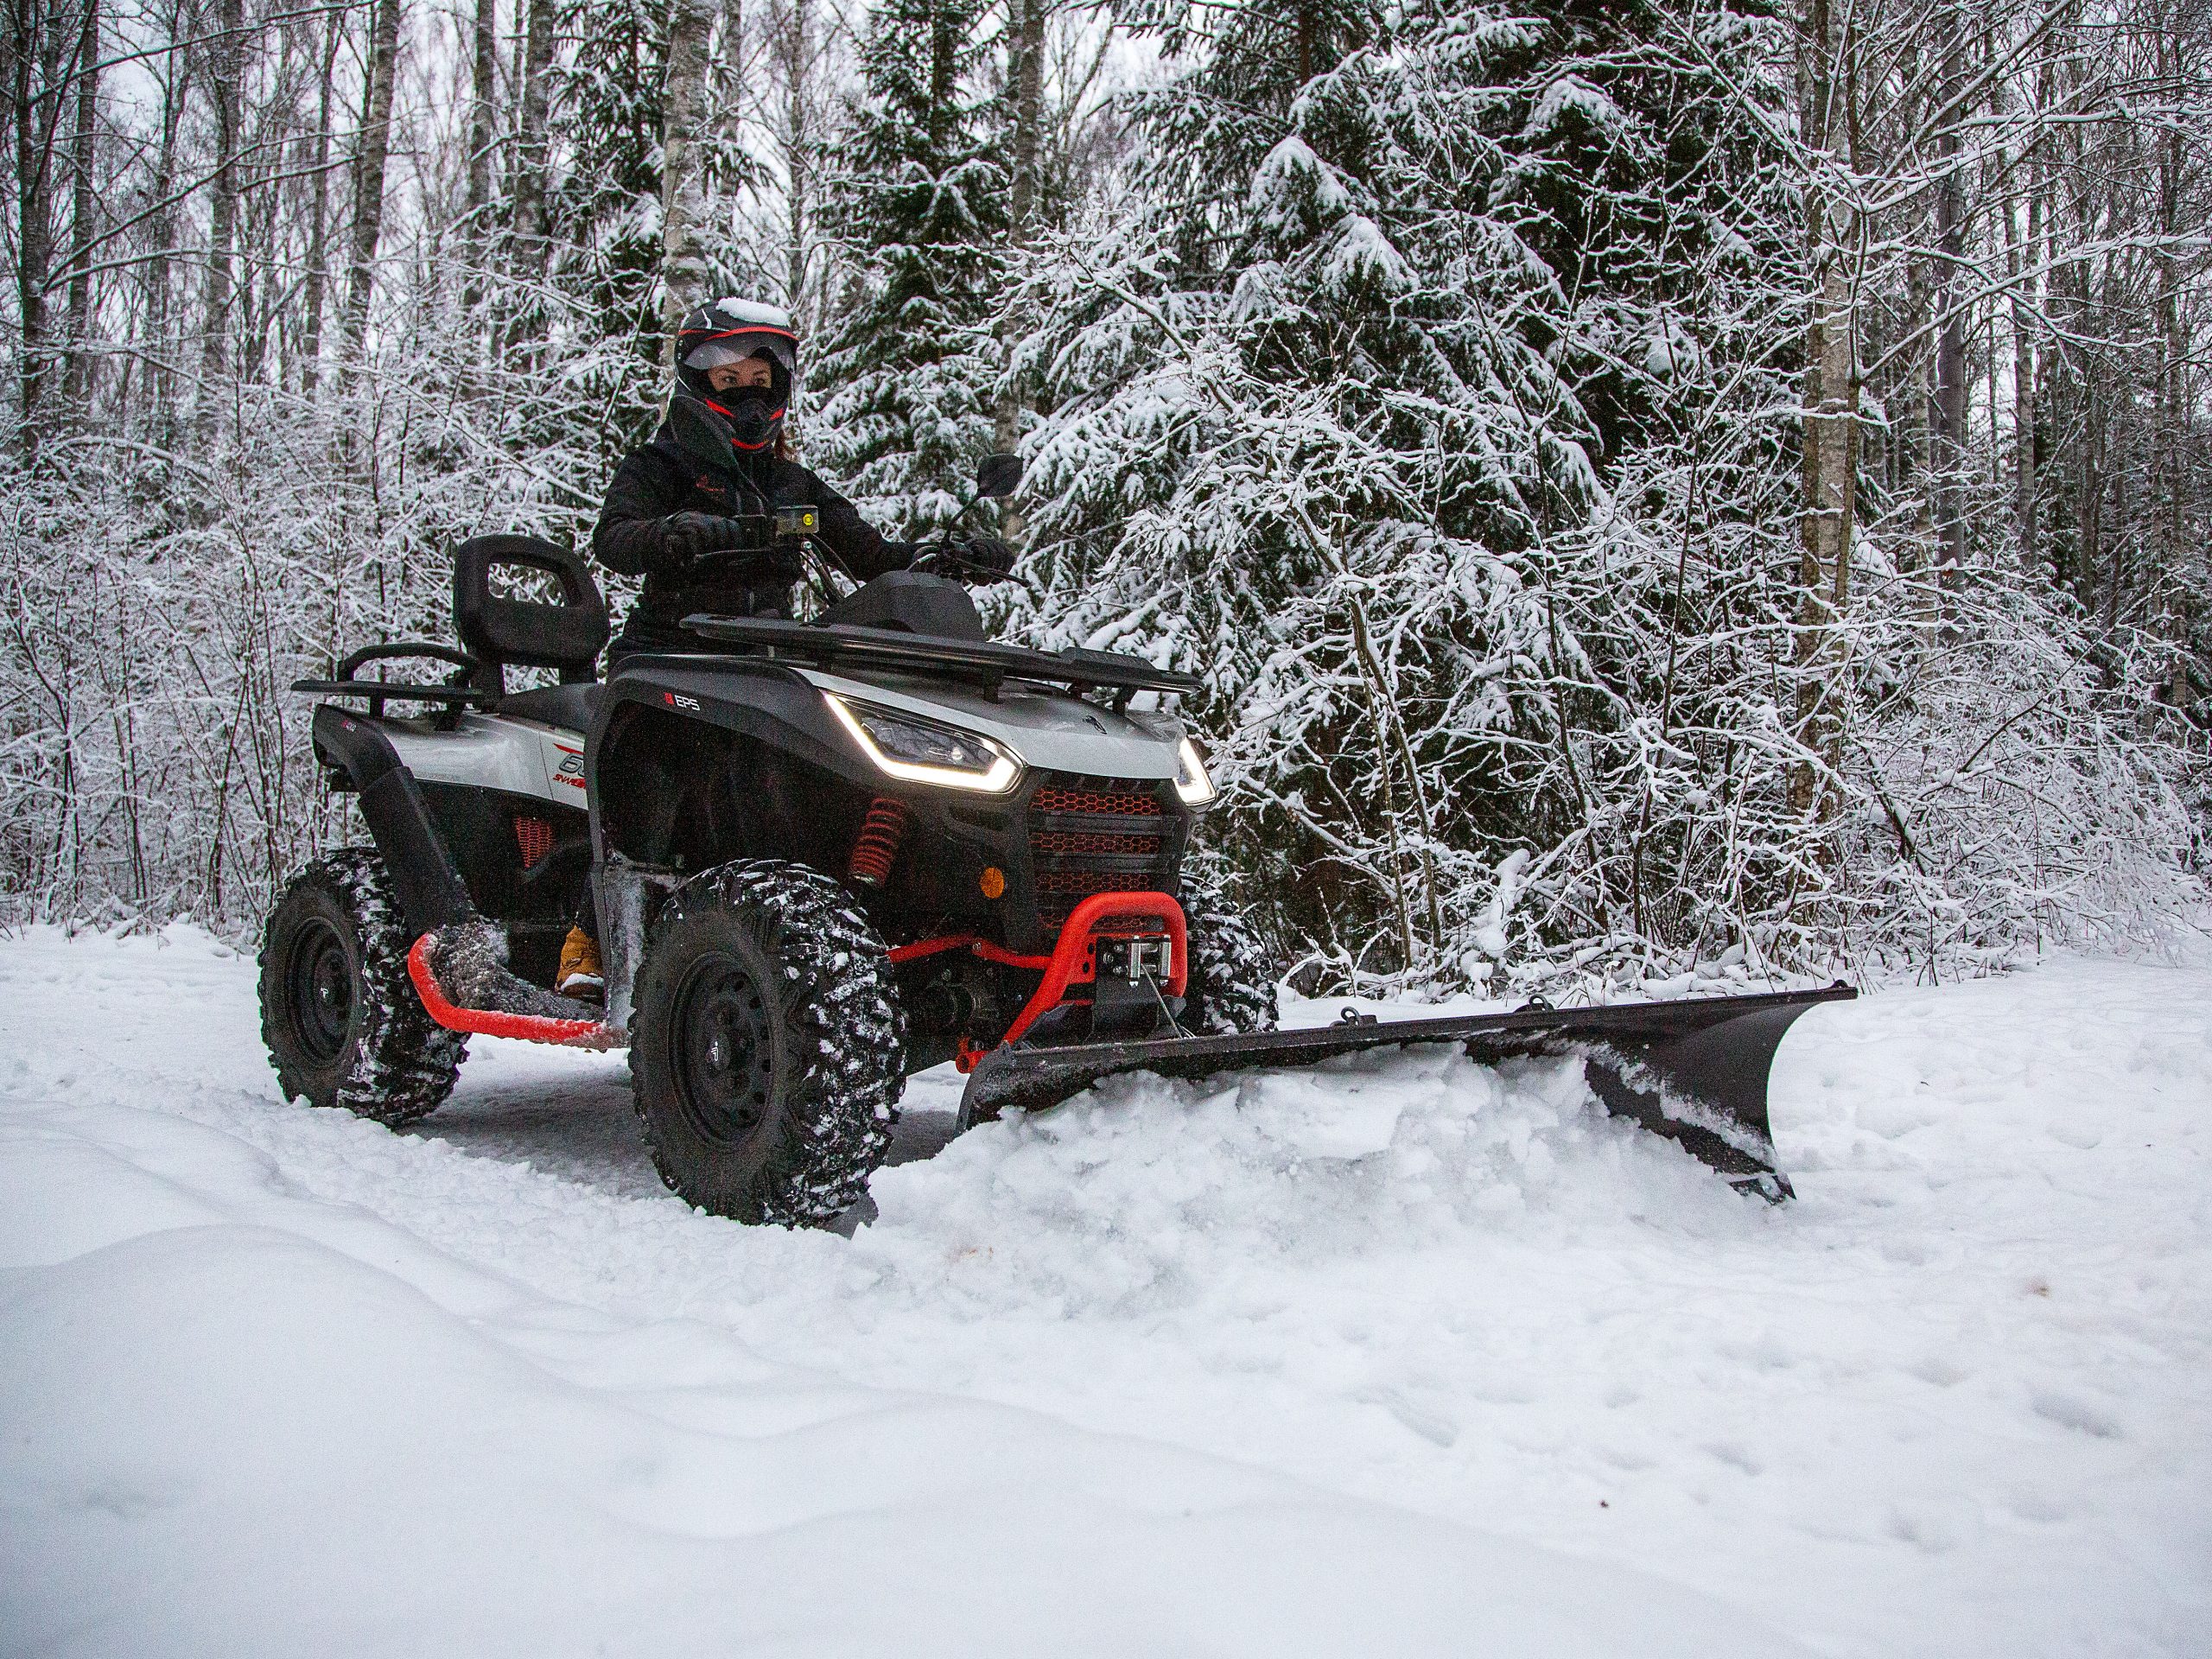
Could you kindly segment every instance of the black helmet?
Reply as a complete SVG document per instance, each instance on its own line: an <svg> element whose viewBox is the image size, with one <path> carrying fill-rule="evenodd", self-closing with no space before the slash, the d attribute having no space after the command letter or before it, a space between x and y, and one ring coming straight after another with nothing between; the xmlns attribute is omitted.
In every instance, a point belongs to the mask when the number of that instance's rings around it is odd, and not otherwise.
<svg viewBox="0 0 2212 1659"><path fill-rule="evenodd" d="M797 381L797 337L787 313L777 308L734 297L720 299L688 314L679 331L677 352L678 390L703 402L730 422L741 453L762 452L772 446L787 413ZM755 356L765 358L770 365L771 384L765 395L756 391L741 394L715 392L709 378L711 369Z"/></svg>

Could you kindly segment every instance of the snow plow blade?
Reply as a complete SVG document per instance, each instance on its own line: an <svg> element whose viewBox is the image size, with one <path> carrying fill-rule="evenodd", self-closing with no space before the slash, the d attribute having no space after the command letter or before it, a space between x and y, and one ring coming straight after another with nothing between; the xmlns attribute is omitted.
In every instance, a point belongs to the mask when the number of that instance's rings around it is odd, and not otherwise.
<svg viewBox="0 0 2212 1659"><path fill-rule="evenodd" d="M1809 1007L1856 996L1854 988L1840 982L1822 990L1391 1021L1353 1015L1333 1026L1268 1033L1039 1047L1002 1047L981 1059L969 1076L959 1116L963 1129L1012 1109L1034 1111L1057 1104L1106 1077L1140 1070L1190 1080L1231 1071L1315 1065L1341 1054L1415 1044L1456 1044L1482 1065L1522 1057L1581 1058L1593 1090L1608 1111L1675 1141L1736 1185L1777 1203L1792 1193L1778 1168L1768 1117L1767 1085L1771 1060L1788 1027Z"/></svg>

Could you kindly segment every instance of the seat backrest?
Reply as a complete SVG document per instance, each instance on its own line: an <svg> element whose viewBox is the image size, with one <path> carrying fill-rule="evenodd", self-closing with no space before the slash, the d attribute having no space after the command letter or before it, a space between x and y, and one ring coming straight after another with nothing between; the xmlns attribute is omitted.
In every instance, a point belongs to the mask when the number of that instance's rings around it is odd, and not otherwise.
<svg viewBox="0 0 2212 1659"><path fill-rule="evenodd" d="M501 534L474 537L462 543L456 551L454 580L454 613L456 635L463 648L485 667L486 690L504 690L503 667L511 664L556 668L563 683L593 679L595 659L609 637L609 613L582 557L535 537ZM492 571L499 566L524 568L556 577L563 601L557 605L498 595L492 591Z"/></svg>

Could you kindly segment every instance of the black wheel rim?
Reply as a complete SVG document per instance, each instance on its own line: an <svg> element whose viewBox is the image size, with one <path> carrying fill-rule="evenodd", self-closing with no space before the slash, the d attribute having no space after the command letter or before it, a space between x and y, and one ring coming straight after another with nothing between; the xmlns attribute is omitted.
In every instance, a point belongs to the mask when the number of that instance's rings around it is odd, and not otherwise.
<svg viewBox="0 0 2212 1659"><path fill-rule="evenodd" d="M701 957L685 974L676 1001L672 1029L677 1091L690 1124L702 1139L719 1146L734 1146L749 1138L768 1114L775 1079L769 1001L745 965L731 957L717 954Z"/></svg>
<svg viewBox="0 0 2212 1659"><path fill-rule="evenodd" d="M354 969L344 941L332 924L318 918L303 924L289 952L287 979L294 1029L305 1059L320 1069L334 1065L342 1052L350 1030L355 999Z"/></svg>

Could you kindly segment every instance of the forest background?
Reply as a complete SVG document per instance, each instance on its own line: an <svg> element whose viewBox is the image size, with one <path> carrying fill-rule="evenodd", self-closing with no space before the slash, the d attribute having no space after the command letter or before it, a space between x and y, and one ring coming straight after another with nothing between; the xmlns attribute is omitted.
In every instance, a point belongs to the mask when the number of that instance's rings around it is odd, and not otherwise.
<svg viewBox="0 0 2212 1659"><path fill-rule="evenodd" d="M665 394L671 318L725 291L789 306L808 340L799 452L894 533L945 523L982 453L1019 448L1029 481L997 523L1023 558L985 606L1011 637L1139 652L1205 677L1187 705L1225 789L1203 857L1255 912L1302 986L1454 991L1979 970L2057 944L2157 944L2201 930L2212 807L2212 5L2198 0L1660 0L1627 4L997 0L4 0L6 481L0 487L0 920L199 921L244 937L287 870L350 826L321 787L291 681L373 639L445 637L451 547L470 533L515 529L581 543L615 459L652 431Z"/></svg>

